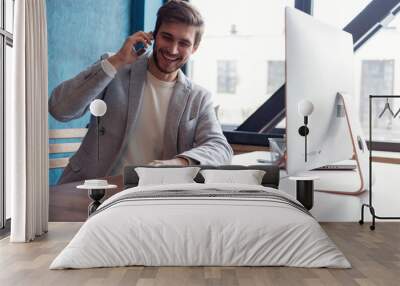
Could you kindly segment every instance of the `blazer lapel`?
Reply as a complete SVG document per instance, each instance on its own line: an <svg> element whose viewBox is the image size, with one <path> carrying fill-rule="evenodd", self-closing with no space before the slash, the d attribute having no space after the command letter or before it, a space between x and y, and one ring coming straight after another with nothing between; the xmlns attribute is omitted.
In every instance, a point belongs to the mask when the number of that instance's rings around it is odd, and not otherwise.
<svg viewBox="0 0 400 286"><path fill-rule="evenodd" d="M137 120L139 113L142 101L147 69L147 62L148 56L144 55L131 65L130 77L129 81L128 100L128 109L126 123L125 121L126 126L120 150L119 151L115 158L119 158L121 154L124 149L123 146L125 146L128 139L131 128L134 128L134 124ZM113 169L114 165L112 164L109 168L108 173ZM115 164L117 160L114 160L114 164Z"/></svg>
<svg viewBox="0 0 400 286"><path fill-rule="evenodd" d="M147 56L143 56L138 59L132 66L131 70L129 87L128 106L127 123L124 137L125 141L131 129L134 122L136 122L139 114L139 110L142 102L145 82L146 81L147 65Z"/></svg>
<svg viewBox="0 0 400 286"><path fill-rule="evenodd" d="M163 150L163 156L162 156L164 160L173 158L177 154L178 150L178 136L179 124L183 113L187 104L189 96L190 88L190 83L186 77L181 70L178 71L178 77L167 111L164 133Z"/></svg>

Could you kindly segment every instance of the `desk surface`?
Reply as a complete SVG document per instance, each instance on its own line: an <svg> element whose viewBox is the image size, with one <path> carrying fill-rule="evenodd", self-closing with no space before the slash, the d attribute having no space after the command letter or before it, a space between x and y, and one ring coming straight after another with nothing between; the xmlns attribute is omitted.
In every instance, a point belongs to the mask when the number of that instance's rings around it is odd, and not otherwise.
<svg viewBox="0 0 400 286"><path fill-rule="evenodd" d="M297 176L312 177L317 177L320 179L315 182L315 189L325 190L335 192L335 191L352 192L357 191L360 187L360 180L358 174L355 170L319 170L315 171L307 171L297 174ZM269 159L269 152L261 151L257 151L253 152L237 155L235 155L232 161L232 164L245 165L257 165L264 164L257 161L257 159ZM286 180L288 180L289 176L283 168L280 172L280 177L281 183ZM350 160L345 161L339 163L341 164L354 164L354 161Z"/></svg>

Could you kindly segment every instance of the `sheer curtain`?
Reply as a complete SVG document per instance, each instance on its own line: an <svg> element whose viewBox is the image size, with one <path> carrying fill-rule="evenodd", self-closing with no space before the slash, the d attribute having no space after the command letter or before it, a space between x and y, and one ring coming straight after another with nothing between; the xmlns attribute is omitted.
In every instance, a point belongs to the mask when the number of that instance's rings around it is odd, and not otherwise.
<svg viewBox="0 0 400 286"><path fill-rule="evenodd" d="M6 118L8 128L6 132L7 136L6 147L7 152L6 160L9 170L6 174L7 186L11 188L11 233L10 242L25 242L30 241L46 232L48 228L48 120L48 109L47 104L48 94L47 35L46 13L45 0L17 0L15 4L15 20L14 57L15 61L14 76L14 86L15 94L6 100L9 100Z"/></svg>

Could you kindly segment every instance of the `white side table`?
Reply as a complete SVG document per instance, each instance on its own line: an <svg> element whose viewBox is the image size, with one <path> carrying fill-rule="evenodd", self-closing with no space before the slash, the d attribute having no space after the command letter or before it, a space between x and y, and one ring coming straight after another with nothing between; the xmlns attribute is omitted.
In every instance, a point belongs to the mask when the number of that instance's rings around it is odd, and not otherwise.
<svg viewBox="0 0 400 286"><path fill-rule="evenodd" d="M296 198L307 210L311 210L313 206L314 202L314 180L320 179L318 177L314 176L303 176L295 177L297 176L292 176L288 179L296 181Z"/></svg>
<svg viewBox="0 0 400 286"><path fill-rule="evenodd" d="M85 185L80 185L75 188L82 189L87 189L88 191L88 195L93 201L88 207L88 216L90 216L101 204L100 200L103 198L107 189L112 189L117 188L117 185L110 185L110 184L103 186L98 186L83 184Z"/></svg>

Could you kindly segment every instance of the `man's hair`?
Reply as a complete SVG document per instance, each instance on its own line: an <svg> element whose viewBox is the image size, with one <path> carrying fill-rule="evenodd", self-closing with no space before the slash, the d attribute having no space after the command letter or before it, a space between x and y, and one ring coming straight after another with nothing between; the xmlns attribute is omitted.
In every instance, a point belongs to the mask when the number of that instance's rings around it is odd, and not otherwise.
<svg viewBox="0 0 400 286"><path fill-rule="evenodd" d="M199 11L194 7L186 1L176 0L170 0L159 9L157 13L157 18L155 28L153 32L153 36L155 37L162 23L182 23L196 28L196 32L195 36L194 47L197 47L199 44L204 31L204 22L202 17Z"/></svg>

